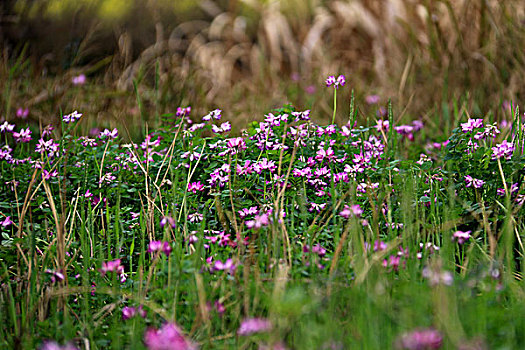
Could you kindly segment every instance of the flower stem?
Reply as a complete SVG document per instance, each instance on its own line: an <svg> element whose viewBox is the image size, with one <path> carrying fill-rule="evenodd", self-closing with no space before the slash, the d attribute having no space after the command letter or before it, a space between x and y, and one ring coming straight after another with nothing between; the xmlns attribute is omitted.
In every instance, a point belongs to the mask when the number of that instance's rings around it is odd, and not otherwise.
<svg viewBox="0 0 525 350"><path fill-rule="evenodd" d="M334 99L333 112L332 123L331 122L332 126L335 122L336 111L337 103L337 89L334 89Z"/></svg>

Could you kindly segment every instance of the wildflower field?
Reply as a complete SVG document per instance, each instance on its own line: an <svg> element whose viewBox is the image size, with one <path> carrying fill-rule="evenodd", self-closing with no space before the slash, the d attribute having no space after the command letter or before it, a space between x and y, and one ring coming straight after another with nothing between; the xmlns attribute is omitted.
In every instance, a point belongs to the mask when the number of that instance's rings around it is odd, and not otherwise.
<svg viewBox="0 0 525 350"><path fill-rule="evenodd" d="M0 0L0 316L0 349L78 350L109 349L183 350L187 349L334 350L357 349L449 349L476 350L525 348L525 114L521 104L525 95L525 3L521 0L52 0L42 1Z"/></svg>
<svg viewBox="0 0 525 350"><path fill-rule="evenodd" d="M332 124L319 125L310 120L316 110L300 111L289 105L267 112L260 122L251 122L239 135L231 135L231 124L220 119L228 111L216 109L202 116L185 106L163 116L163 126L149 131L142 142L123 142L121 134L128 130L93 130L84 136L77 128L83 117L81 110L62 115L58 124L36 127L5 121L0 125L2 135L0 212L1 230L0 347L22 349L231 349L390 349L503 349L520 348L525 341L523 268L524 241L523 205L525 198L523 143L525 115L515 106L506 106L505 118L496 123L490 116L473 116L460 104L453 113L458 126L437 141L420 119L405 125L398 124L390 103L371 115L358 118L359 104L351 93L349 116L337 115L337 94L350 88L343 75L326 78L325 88L333 92ZM375 105L378 97L370 96L366 102Z"/></svg>

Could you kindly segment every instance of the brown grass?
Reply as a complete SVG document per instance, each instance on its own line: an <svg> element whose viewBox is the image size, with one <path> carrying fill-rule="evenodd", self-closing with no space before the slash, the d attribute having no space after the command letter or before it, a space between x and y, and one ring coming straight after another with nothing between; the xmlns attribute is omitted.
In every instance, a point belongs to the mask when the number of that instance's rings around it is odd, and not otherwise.
<svg viewBox="0 0 525 350"><path fill-rule="evenodd" d="M446 103L468 96L469 113L498 112L502 100L521 101L525 96L525 49L525 5L524 1L468 0L411 0L329 1L305 0L267 1L251 0L222 2L208 0L200 2L182 19L175 9L162 2L155 8L150 2L138 3L131 14L112 27L99 18L77 16L75 20L55 19L56 29L44 19L27 16L22 24L36 32L46 22L48 32L58 31L50 38L31 42L31 36L22 39L6 36L10 46L5 46L0 80L10 82L8 94L5 90L1 113L11 120L16 106L29 106L34 119L55 117L61 111L79 109L92 117L90 123L148 122L157 123L159 114L174 111L178 105L193 105L196 118L217 107L224 109L227 118L239 126L286 102L292 102L300 108L314 108L317 119L328 121L331 107L322 81L328 74L346 74L350 85L361 96L378 92L384 104L391 97L398 113L405 110L406 118L413 118L444 115L445 120L432 121L438 125L446 121ZM57 54L72 35L59 32L68 23L75 24L76 45L67 67L59 64ZM32 72L22 70L9 79L9 71L20 52L22 40L29 40L29 50L22 56L31 62ZM70 78L81 71L89 73L90 89L71 89ZM318 88L312 96L304 91L311 84ZM143 105L137 109L134 83ZM341 99L343 113L349 100ZM138 18L137 26L129 25ZM293 82L292 75L300 78Z"/></svg>

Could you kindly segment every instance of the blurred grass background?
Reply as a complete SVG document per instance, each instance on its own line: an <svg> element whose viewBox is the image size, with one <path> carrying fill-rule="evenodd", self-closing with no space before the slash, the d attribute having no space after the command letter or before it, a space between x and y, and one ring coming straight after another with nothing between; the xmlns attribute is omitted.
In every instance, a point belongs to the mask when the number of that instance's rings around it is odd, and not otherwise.
<svg viewBox="0 0 525 350"><path fill-rule="evenodd" d="M84 113L83 127L126 125L137 138L143 133L145 121L151 126L159 125L162 114L174 112L178 106L192 105L194 121L214 108L224 109L224 118L233 122L236 131L273 108L289 102L301 109L312 109L315 120L329 122L331 115L331 91L324 88L324 79L331 74L344 74L361 102L366 95L380 95L379 105L360 105L362 115L374 115L376 109L391 97L398 120L423 119L425 123L448 132L455 122L450 111L463 104L469 113L480 115L493 114L497 120L504 117L503 102L520 102L525 94L525 2L521 0L369 0L227 0L4 0L0 5L0 41L2 45L0 119L15 120L17 108L29 108L29 120L44 124L56 122L62 113L78 110ZM339 100L338 123L345 123L351 90L345 88ZM86 85L73 85L72 78L81 74L87 75Z"/></svg>

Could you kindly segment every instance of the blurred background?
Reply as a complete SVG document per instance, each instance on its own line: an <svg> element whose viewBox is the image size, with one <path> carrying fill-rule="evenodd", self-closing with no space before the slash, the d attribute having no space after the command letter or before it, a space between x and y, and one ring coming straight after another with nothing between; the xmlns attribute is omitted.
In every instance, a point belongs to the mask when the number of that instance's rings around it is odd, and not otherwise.
<svg viewBox="0 0 525 350"><path fill-rule="evenodd" d="M388 99L392 99L395 115L400 122L416 119L447 132L454 124L451 111L463 108L470 114L484 115L491 114L498 120L504 118L510 104L522 102L525 94L525 0L515 0L231 0L2 0L0 4L0 41L1 47L0 90L2 95L0 118L10 120L22 119L37 123L56 123L61 113L84 112L83 127L128 127L136 137L144 132L144 125L157 126L180 106L192 106L192 119L198 120L210 110L221 108L225 119L233 122L235 133L254 120L259 120L272 109L291 102L298 110L311 109L314 119L327 124L331 119L332 91L323 85L327 75L346 74L347 86L339 90L337 123L347 123L351 89L355 90L361 118L366 120L380 115Z"/></svg>

